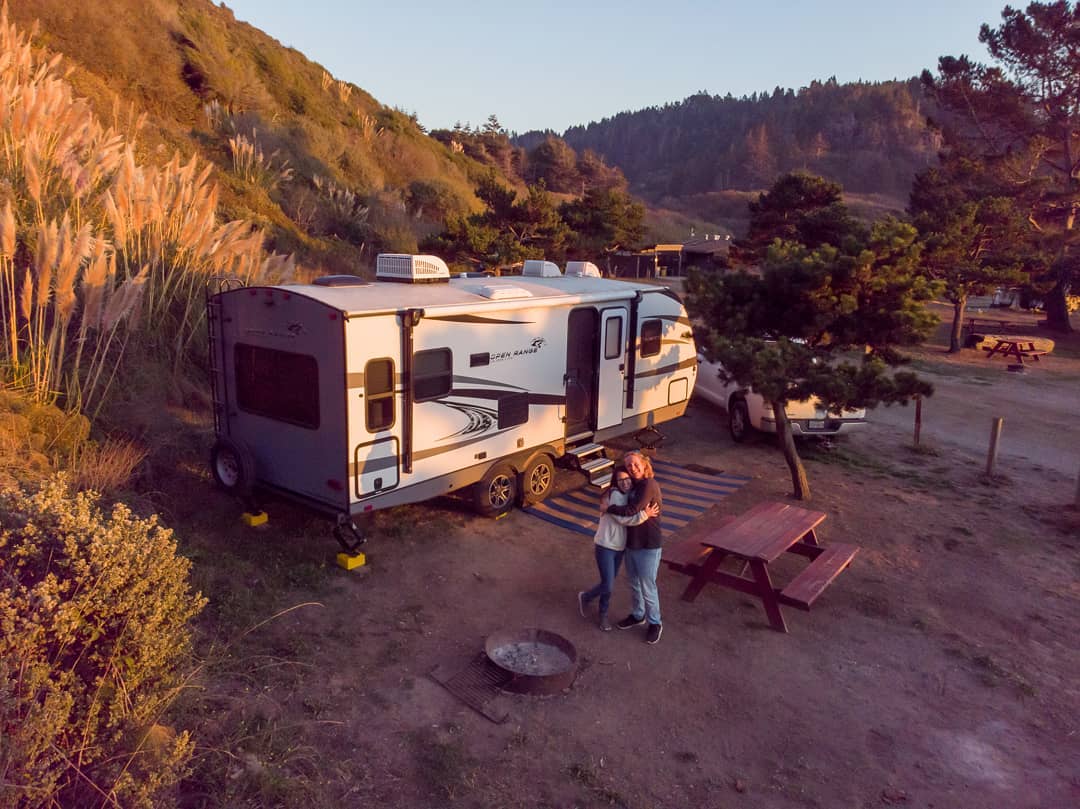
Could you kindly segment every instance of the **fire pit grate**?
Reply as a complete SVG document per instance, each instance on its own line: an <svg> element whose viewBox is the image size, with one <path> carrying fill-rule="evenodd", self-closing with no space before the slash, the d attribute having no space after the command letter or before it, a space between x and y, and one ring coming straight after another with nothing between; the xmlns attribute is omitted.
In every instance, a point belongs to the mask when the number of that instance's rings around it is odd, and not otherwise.
<svg viewBox="0 0 1080 809"><path fill-rule="evenodd" d="M494 708L488 704L512 678L511 674L493 665L484 653L480 653L464 669L454 674L441 665L429 671L429 676L465 704L493 722L502 723L507 719L508 713Z"/></svg>

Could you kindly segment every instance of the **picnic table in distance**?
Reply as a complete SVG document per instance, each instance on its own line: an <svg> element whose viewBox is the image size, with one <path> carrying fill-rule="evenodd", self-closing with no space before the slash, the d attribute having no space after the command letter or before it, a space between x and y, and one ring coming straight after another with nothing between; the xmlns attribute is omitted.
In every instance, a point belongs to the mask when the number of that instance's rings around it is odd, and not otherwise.
<svg viewBox="0 0 1080 809"><path fill-rule="evenodd" d="M1026 358L1038 362L1041 357L1051 352L1053 348L1053 341L1035 337L1006 335L987 335L982 342L981 349L987 353L985 358L990 359L999 354L1007 359L1011 357L1019 364L1023 364Z"/></svg>
<svg viewBox="0 0 1080 809"><path fill-rule="evenodd" d="M824 513L775 502L763 502L741 515L724 519L698 531L686 539L663 548L662 560L672 569L692 577L681 598L692 602L707 584L717 584L760 598L773 629L787 633L786 624L779 607L783 605L809 611L811 605L831 583L850 563L858 551L857 546L839 543L822 546L817 542L816 529L827 517ZM783 588L774 587L767 566L784 553L792 553L811 559L811 564ZM745 562L742 573L737 575L720 569L721 562L729 556ZM743 575L749 567L753 578Z"/></svg>

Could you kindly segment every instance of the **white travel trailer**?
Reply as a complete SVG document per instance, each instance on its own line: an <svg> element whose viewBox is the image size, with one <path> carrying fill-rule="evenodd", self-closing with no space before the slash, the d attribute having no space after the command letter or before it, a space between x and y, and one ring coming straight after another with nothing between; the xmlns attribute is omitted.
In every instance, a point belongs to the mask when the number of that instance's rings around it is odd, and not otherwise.
<svg viewBox="0 0 1080 809"><path fill-rule="evenodd" d="M443 260L431 256L379 255L374 283L351 276L331 276L307 285L227 288L208 297L216 441L212 458L213 475L227 490L246 495L255 485L296 498L331 514L356 531L354 517L379 509L419 501L471 486L474 503L480 512L497 516L517 502L542 500L552 488L556 461L574 462L599 486L610 480L610 465L598 441L644 429L684 414L697 374L696 351L687 314L678 297L664 287L604 279L589 262L569 262L565 274L552 262L527 261L520 277L451 277Z"/></svg>

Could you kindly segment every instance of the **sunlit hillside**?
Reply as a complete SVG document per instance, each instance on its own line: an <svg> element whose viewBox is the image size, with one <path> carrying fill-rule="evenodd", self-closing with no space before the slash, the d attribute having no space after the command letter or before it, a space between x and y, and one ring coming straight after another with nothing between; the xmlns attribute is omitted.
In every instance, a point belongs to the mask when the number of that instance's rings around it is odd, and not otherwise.
<svg viewBox="0 0 1080 809"><path fill-rule="evenodd" d="M177 148L184 155L199 153L214 163L222 191L222 218L248 218L267 228L273 250L297 253L301 264L333 271L357 271L379 250L415 250L418 239L441 228L447 213L471 211L479 205L472 191L478 176L489 168L485 162L428 136L410 115L375 99L359 87L329 75L321 66L233 16L229 9L204 0L92 0L83 4L62 0L37 0L12 4L10 18L25 31L38 22L34 43L62 54L75 89L107 121L132 109L149 115L140 141L165 159ZM515 177L507 177L508 185L521 185Z"/></svg>

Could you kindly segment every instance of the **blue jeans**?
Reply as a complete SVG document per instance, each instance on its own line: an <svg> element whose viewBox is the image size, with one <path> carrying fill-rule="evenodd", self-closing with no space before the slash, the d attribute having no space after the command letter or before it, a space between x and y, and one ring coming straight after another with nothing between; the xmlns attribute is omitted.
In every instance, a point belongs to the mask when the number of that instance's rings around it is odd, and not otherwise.
<svg viewBox="0 0 1080 809"><path fill-rule="evenodd" d="M623 559L624 551L615 551L595 544L595 557L600 576L600 582L584 594L584 602L590 602L595 598L599 598L599 615L607 614L614 583Z"/></svg>
<svg viewBox="0 0 1080 809"><path fill-rule="evenodd" d="M645 617L650 624L662 624L661 618L659 596L656 580L661 557L661 548L655 549L627 549L626 554L626 568L631 587L632 601L631 615L638 619Z"/></svg>

